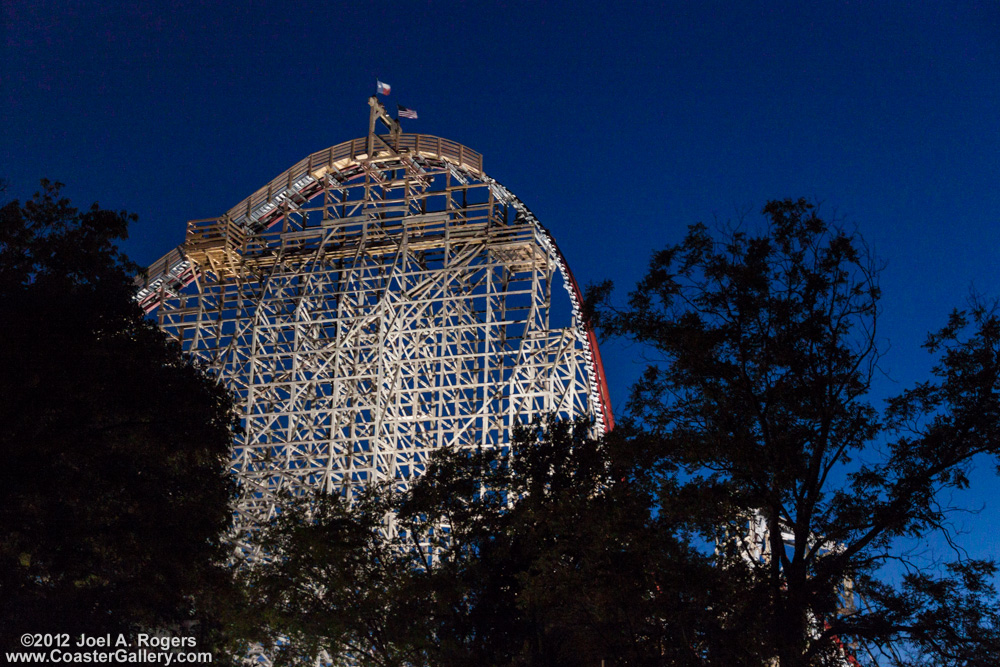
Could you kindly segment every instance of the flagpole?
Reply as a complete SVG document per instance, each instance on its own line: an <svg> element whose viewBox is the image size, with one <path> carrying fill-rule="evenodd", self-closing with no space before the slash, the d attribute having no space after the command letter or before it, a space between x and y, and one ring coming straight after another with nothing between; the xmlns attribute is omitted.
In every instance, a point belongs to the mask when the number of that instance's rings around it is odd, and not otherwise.
<svg viewBox="0 0 1000 667"><path fill-rule="evenodd" d="M398 150L399 144L399 135L401 132L401 127L399 121L391 117L379 99L374 95L369 98L368 102L370 107L369 129L367 141L367 152L369 160L374 158L374 144L377 121L381 120L389 131L393 141L393 145L388 147L394 151Z"/></svg>

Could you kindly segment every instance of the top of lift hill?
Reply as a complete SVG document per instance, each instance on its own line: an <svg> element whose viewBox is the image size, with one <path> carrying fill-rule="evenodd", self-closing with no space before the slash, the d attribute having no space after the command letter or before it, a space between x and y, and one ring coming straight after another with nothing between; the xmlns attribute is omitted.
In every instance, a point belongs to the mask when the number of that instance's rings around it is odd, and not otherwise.
<svg viewBox="0 0 1000 667"><path fill-rule="evenodd" d="M283 200L309 199L311 195L322 187L321 182L326 177L342 183L358 175L361 165L367 162L396 158L408 164L415 158L444 160L464 170L477 179L484 179L481 154L456 142L430 135L403 134L398 120L391 117L375 96L369 98L370 109L368 137L354 139L315 153L302 160L228 211L227 216L232 222L255 231L268 226L269 218L276 211ZM389 135L380 135L376 133L379 120L389 129Z"/></svg>
<svg viewBox="0 0 1000 667"><path fill-rule="evenodd" d="M302 204L324 188L324 183L344 183L363 173L366 164L388 160L397 160L406 166L420 171L418 160L439 160L478 180L489 181L482 169L482 154L458 143L438 136L402 133L399 121L389 115L384 105L373 95L368 101L370 107L369 130L366 137L353 139L314 153L292 166L215 220L236 233L252 234L266 229L283 217L283 203ZM157 307L159 300L155 294L162 289L171 291L190 281L192 270L189 249L182 245L172 250L149 267L145 277L137 279L138 300L147 312ZM388 134L377 134L379 121L388 129ZM207 221L192 221L189 225Z"/></svg>

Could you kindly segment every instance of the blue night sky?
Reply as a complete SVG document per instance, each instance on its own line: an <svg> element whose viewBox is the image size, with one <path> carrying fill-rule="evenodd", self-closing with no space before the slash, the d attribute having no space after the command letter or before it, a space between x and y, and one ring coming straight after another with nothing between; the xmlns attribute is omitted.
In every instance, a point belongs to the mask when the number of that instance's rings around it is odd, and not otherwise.
<svg viewBox="0 0 1000 667"><path fill-rule="evenodd" d="M642 274L651 250L680 240L689 223L736 218L774 198L807 197L861 232L884 262L882 336L887 344L878 394L890 395L926 376L931 360L918 346L974 288L987 296L1000 296L1000 6L994 2L663 2L659 3L561 2L404 2L306 3L251 0L235 3L4 0L0 62L0 175L11 184L7 196L28 198L42 176L63 181L73 202L132 210L141 216L125 249L140 263L149 263L182 241L186 220L217 216L307 154L365 133L376 77L393 85L389 100L417 109L421 119L403 122L405 131L446 136L483 153L485 171L515 192L553 233L582 285L611 277L623 293ZM1000 485L987 465L963 499L989 506L984 516L962 520L976 531L965 540L973 552L1000 554ZM637 349L609 343L602 349L618 413L640 365Z"/></svg>

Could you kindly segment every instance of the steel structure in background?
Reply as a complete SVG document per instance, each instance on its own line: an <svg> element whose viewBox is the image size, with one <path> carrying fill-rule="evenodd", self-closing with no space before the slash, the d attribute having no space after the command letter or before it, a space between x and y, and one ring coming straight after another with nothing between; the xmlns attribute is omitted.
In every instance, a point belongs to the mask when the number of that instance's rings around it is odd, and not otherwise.
<svg viewBox="0 0 1000 667"><path fill-rule="evenodd" d="M278 491L300 493L315 489L345 493L373 480L392 480L402 487L422 470L429 454L439 447L495 447L507 444L513 425L553 411L565 417L591 415L598 433L612 428L612 417L595 337L581 317L579 290L552 237L519 199L483 172L481 155L459 144L433 136L405 134L373 96L368 135L310 155L219 218L188 222L186 242L153 265L139 286L138 301L185 350L207 364L236 394L245 428L233 452L233 469L239 481L237 550L252 549L246 532L273 514ZM389 133L375 132L380 121Z"/></svg>

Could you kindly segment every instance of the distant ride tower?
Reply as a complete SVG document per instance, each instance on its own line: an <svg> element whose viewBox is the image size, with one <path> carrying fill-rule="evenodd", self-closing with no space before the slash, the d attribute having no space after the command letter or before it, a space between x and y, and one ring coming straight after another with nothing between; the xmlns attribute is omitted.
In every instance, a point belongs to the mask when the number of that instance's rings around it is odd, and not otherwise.
<svg viewBox="0 0 1000 667"><path fill-rule="evenodd" d="M518 198L483 172L481 155L455 142L433 136L406 134L373 96L368 135L309 155L220 217L188 222L186 242L151 266L138 292L138 301L185 350L215 371L237 396L244 428L233 452L232 468L239 484L236 548L244 552L253 548L246 532L273 515L279 491L347 492L373 480L394 480L401 488L422 471L430 453L439 447L504 447L514 425L554 411L563 417L592 416L598 434L612 428L612 416L596 341L580 314L580 291L551 236ZM389 133L375 132L380 121Z"/></svg>

